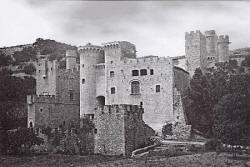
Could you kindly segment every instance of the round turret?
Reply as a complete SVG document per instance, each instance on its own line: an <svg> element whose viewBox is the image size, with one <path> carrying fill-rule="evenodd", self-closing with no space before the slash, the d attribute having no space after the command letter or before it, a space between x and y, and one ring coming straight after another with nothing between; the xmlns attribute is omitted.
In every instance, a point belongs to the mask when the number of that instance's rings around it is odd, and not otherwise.
<svg viewBox="0 0 250 167"><path fill-rule="evenodd" d="M90 114L94 114L94 110L96 106L96 76L95 65L97 64L104 63L104 53L102 47L93 45L92 46L89 42L87 45L79 47L78 51L80 54L80 116L83 117Z"/></svg>

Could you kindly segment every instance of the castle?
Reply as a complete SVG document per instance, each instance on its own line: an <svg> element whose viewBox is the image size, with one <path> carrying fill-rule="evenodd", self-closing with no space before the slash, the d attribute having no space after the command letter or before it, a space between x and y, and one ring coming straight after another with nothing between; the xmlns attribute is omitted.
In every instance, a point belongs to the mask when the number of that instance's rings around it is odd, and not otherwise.
<svg viewBox="0 0 250 167"><path fill-rule="evenodd" d="M199 31L197 30L196 32L192 31L190 33L186 32L185 37L185 45L187 72L188 70L191 76L192 76L196 68L200 67L203 71L207 68L212 67L218 62L224 62L229 61L229 44L230 44L228 35L223 35L217 36L215 31L213 30L205 31L204 35Z"/></svg>
<svg viewBox="0 0 250 167"><path fill-rule="evenodd" d="M160 132L163 126L168 122L179 122L184 125L187 125L187 119L185 115L185 99L183 96L184 92L189 86L190 76L192 76L196 68L205 69L212 66L217 62L229 61L229 40L228 36L217 36L214 30L206 31L204 35L199 31L186 33L185 38L185 47L186 55L174 58L153 56L137 57L135 44L125 41L118 41L106 43L102 46L93 45L89 43L84 46L78 47L78 52L80 56L80 64L76 62L77 55L76 51L71 50L66 52L66 69L59 69L57 61L49 62L46 58L40 59L37 66L36 77L37 88L36 95L31 95L27 97L28 109L28 127L38 127L49 126L53 128L60 126L73 127L71 126L79 127L79 118L88 118L94 122L95 126L95 152L119 155L121 154L126 155L140 146L146 144L150 135L154 135L154 130Z"/></svg>

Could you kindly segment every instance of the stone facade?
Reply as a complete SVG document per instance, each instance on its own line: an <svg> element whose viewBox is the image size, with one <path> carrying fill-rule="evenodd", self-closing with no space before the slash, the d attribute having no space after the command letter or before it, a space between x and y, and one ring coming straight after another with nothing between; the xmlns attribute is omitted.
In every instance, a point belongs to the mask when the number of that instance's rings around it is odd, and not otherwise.
<svg viewBox="0 0 250 167"><path fill-rule="evenodd" d="M121 41L117 42L113 42L107 43L102 47L89 44L78 48L80 55L80 96L81 102L80 113L81 117L94 114L94 110L97 106L121 104L143 105L144 111L143 120L155 130L160 131L165 122L168 121L174 120L173 105L174 75L173 67L174 69L173 59L168 57L147 56L136 58L136 52L135 45L125 41ZM184 84L188 85L188 81ZM182 72L186 73L184 69Z"/></svg>
<svg viewBox="0 0 250 167"><path fill-rule="evenodd" d="M154 135L154 130L144 123L142 117L143 113L143 109L141 106L133 105L106 105L98 107L95 111L94 124L95 122L95 145L94 152L109 155L119 155L130 156L133 150L140 148L149 144L150 137Z"/></svg>
<svg viewBox="0 0 250 167"><path fill-rule="evenodd" d="M80 100L79 72L79 68L76 62L76 53L72 51L66 53L67 69L59 69L57 61L50 62L45 58L38 61L36 68L36 95L30 95L27 97L28 109L28 126L39 127L49 126L53 128L59 127L60 125L71 126L79 126L79 120L80 116L79 112Z"/></svg>
<svg viewBox="0 0 250 167"><path fill-rule="evenodd" d="M196 32L192 31L190 33L186 32L185 37L185 48L187 63L188 71L192 77L196 68L200 68L204 70L209 67L213 67L217 62L224 62L229 61L229 44L230 44L228 35L222 36L224 35L217 36L215 31L213 30L205 31L204 35L199 31L197 30Z"/></svg>

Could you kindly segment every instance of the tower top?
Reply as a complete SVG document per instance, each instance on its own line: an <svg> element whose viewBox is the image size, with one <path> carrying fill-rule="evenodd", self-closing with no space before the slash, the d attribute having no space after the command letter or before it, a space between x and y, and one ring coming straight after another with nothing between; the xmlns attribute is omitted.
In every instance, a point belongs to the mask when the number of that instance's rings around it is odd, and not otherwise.
<svg viewBox="0 0 250 167"><path fill-rule="evenodd" d="M76 58L77 57L77 53L76 50L66 50L66 58L71 57Z"/></svg>
<svg viewBox="0 0 250 167"><path fill-rule="evenodd" d="M95 51L99 52L103 51L103 48L100 46L90 44L92 43L88 43L84 46L82 46L78 47L78 51L81 53L82 52L90 52L92 51L97 52Z"/></svg>
<svg viewBox="0 0 250 167"><path fill-rule="evenodd" d="M207 30L209 31L205 31L205 35L206 37L215 36L216 34L215 30Z"/></svg>

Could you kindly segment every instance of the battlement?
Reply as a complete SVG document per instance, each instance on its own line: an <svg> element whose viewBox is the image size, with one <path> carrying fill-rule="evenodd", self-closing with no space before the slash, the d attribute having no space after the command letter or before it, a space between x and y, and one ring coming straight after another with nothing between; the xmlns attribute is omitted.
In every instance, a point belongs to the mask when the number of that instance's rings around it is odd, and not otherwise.
<svg viewBox="0 0 250 167"><path fill-rule="evenodd" d="M223 36L225 35L220 35L218 39L218 43L230 43L229 40L229 36L227 35Z"/></svg>
<svg viewBox="0 0 250 167"><path fill-rule="evenodd" d="M142 57L134 59L126 58L121 61L124 64L139 64L148 63L146 62L151 63L165 63L172 64L172 59L168 57L161 57L155 56L152 56L148 57Z"/></svg>
<svg viewBox="0 0 250 167"><path fill-rule="evenodd" d="M27 102L28 104L39 103L54 103L56 102L56 98L55 95L28 95L27 98Z"/></svg>
<svg viewBox="0 0 250 167"><path fill-rule="evenodd" d="M94 65L96 69L105 69L105 63L102 63Z"/></svg>
<svg viewBox="0 0 250 167"><path fill-rule="evenodd" d="M104 114L109 114L113 115L116 114L120 113L118 114L131 115L136 114L142 116L142 115L144 111L144 110L141 106L137 105L121 104L117 105L110 105L100 106L96 108L96 111L99 115Z"/></svg>
<svg viewBox="0 0 250 167"><path fill-rule="evenodd" d="M195 31L186 32L185 34L185 38L191 38L196 37L200 37L201 33L199 30L197 30Z"/></svg>
<svg viewBox="0 0 250 167"><path fill-rule="evenodd" d="M90 43L86 44L88 45L78 47L78 51L79 53L90 52L98 52L96 53L100 52L103 52L103 48L101 46L93 45Z"/></svg>
<svg viewBox="0 0 250 167"><path fill-rule="evenodd" d="M125 41L113 41L115 42L111 42L105 43L103 45L105 50L106 49L121 48L125 46L126 47L127 46L131 46L135 48L135 45L129 42Z"/></svg>
<svg viewBox="0 0 250 167"><path fill-rule="evenodd" d="M215 30L207 30L209 31L205 31L205 35L206 37L215 36L216 34Z"/></svg>
<svg viewBox="0 0 250 167"><path fill-rule="evenodd" d="M66 57L70 57L75 58L77 57L77 53L76 50L66 50Z"/></svg>

